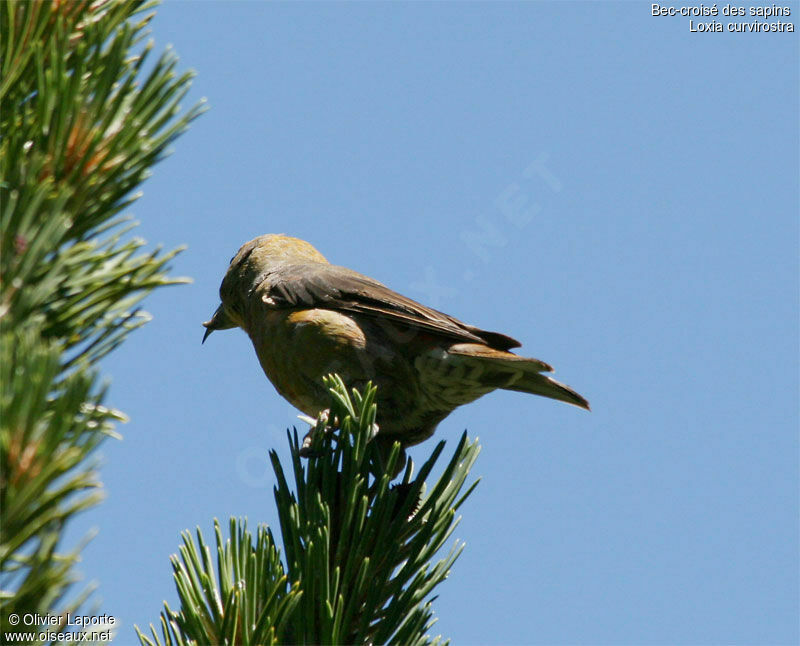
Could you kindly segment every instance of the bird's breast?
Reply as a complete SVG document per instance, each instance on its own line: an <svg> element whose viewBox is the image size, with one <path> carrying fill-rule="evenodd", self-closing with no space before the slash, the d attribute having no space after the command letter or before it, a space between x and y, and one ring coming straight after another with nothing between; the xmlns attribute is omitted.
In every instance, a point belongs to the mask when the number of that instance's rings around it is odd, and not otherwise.
<svg viewBox="0 0 800 646"><path fill-rule="evenodd" d="M366 336L357 323L347 315L331 310L315 308L299 310L272 310L262 311L249 322L247 331L253 343L262 368L277 390L296 407L310 415L314 415L327 405L329 397L322 383L322 377L333 372L339 373L343 378L353 377L363 360L362 354L366 346Z"/></svg>

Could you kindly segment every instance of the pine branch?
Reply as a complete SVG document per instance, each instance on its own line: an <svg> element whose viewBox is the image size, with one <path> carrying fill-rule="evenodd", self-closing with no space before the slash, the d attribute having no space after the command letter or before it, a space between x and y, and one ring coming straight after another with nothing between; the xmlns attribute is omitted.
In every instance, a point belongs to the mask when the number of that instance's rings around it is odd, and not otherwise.
<svg viewBox="0 0 800 646"><path fill-rule="evenodd" d="M176 74L176 56L166 53L145 76L143 65L153 46L143 43L154 3L141 0L103 0L49 1L7 0L0 4L0 325L2 394L0 409L0 631L26 629L7 623L11 612L56 616L77 610L91 590L64 599L76 578L73 567L82 546L65 553L60 543L66 523L102 498L91 454L125 416L102 406L105 390L98 386L97 362L149 318L137 305L152 289L185 281L168 276L169 263L177 252L144 251L144 241L127 237L132 225L118 214L138 196L133 193L166 152L168 144L202 111L199 105L182 114L177 103L189 89L191 74Z"/></svg>
<svg viewBox="0 0 800 646"><path fill-rule="evenodd" d="M103 498L91 454L120 417L119 413L101 406L102 392L97 390L93 375L81 371L59 380L60 354L56 344L44 345L33 331L22 334L5 333L0 340L0 369L2 424L0 462L3 466L0 505L2 512L2 541L0 545L0 584L4 630L8 630L8 614L38 613L43 616L75 611L88 591L54 614L75 579L72 569L79 556L80 548L63 555L57 551L64 525L78 513L98 503Z"/></svg>
<svg viewBox="0 0 800 646"><path fill-rule="evenodd" d="M154 4L133 0L102 3L61 3L5 2L0 9L0 24L6 45L3 60L3 84L0 93L0 204L0 277L0 323L11 326L36 318L44 338L61 340L65 353L64 370L80 362L94 364L123 340L127 334L147 320L135 306L153 288L187 281L167 277L168 262L180 251L139 253L145 242L124 237L129 230L115 216L138 196L130 194L148 176L151 166L163 157L167 146L203 109L198 105L179 117L178 103L188 90L192 74L176 75L177 57L165 53L145 78L140 80L143 65L152 49L152 42L135 51L153 14L130 20Z"/></svg>
<svg viewBox="0 0 800 646"><path fill-rule="evenodd" d="M375 387L349 393L341 379L332 375L326 383L332 395L330 414L319 418L312 447L314 456L304 462L297 430L289 434L293 487L274 450L269 453L278 483L275 489L285 561L281 562L272 532L264 526L258 528L258 544L254 545L244 522L230 519L230 539L224 540L215 520L217 561L212 561L211 552L198 528L196 542L185 532L180 556L172 559L181 608L173 611L167 603L161 616L160 631L151 625L149 636L139 632L140 641L147 646L166 644L439 644L441 639L427 636L434 622L430 594L446 577L464 545L456 543L445 557L434 564L433 559L450 537L457 524L456 511L478 482L464 489L465 481L480 448L463 435L442 475L427 494L425 483L445 445L440 441L415 478L410 460L399 483L390 485L401 447L397 443L386 457L372 440L375 432ZM326 419L338 420L336 432L326 426Z"/></svg>

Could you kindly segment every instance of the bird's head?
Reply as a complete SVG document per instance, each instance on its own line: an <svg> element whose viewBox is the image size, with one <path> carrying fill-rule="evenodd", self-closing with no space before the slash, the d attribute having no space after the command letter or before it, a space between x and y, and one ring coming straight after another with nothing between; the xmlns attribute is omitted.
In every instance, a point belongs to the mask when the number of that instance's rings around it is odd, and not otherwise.
<svg viewBox="0 0 800 646"><path fill-rule="evenodd" d="M300 239L278 234L265 234L245 243L231 260L229 267L220 287L220 295L221 303L211 318L202 324L206 329L202 342L214 331L243 326L243 317L247 299L254 289L279 265L308 262L327 263L328 261L309 243Z"/></svg>

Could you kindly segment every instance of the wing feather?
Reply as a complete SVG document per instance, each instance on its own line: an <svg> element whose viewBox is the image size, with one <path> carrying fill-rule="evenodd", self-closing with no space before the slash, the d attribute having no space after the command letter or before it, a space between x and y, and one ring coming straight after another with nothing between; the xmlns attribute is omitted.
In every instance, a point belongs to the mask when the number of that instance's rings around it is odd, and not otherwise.
<svg viewBox="0 0 800 646"><path fill-rule="evenodd" d="M280 264L258 279L254 288L259 288L265 281L269 286L262 298L275 308L311 308L318 307L351 312L384 320L403 327L420 330L454 340L481 343L500 350L506 350L521 346L517 340L503 334L484 330L464 323L453 317L423 305L392 290L375 280L341 266L319 263L304 263L300 264Z"/></svg>

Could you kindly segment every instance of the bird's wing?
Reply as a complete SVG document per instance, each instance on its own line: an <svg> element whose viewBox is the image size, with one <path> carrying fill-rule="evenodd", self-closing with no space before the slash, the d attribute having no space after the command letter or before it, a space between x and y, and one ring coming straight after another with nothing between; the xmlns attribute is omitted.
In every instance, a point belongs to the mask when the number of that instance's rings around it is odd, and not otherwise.
<svg viewBox="0 0 800 646"><path fill-rule="evenodd" d="M407 328L421 330L455 340L482 343L500 350L506 350L521 346L517 340L500 333L486 331L464 323L455 318L421 304L394 291L377 281L341 266L318 263L281 264L259 278L257 286L267 281L269 287L262 297L267 304L279 308L312 308L317 307L346 311L377 318Z"/></svg>

